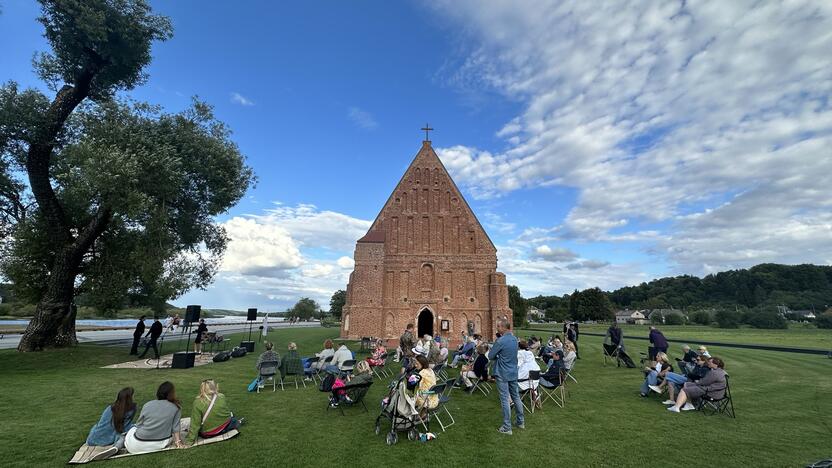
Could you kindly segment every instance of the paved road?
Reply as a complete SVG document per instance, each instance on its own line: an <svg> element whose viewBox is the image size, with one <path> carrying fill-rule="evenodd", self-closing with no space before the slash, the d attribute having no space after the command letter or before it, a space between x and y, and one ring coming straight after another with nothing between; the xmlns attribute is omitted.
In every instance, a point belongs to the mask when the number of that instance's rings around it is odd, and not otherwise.
<svg viewBox="0 0 832 468"><path fill-rule="evenodd" d="M105 345L120 346L126 345L129 346L132 341L133 329L116 329L112 330L81 331L77 332L78 343L89 343L93 342ZM248 331L248 327L238 324L233 324L229 325L209 325L209 331L216 331L224 334L228 334L237 332ZM0 349L11 349L16 348L22 335L18 334L6 335L0 340ZM320 324L316 322L308 323L300 323L292 324L278 322L269 324L270 329L283 328L295 328L320 327ZM175 333L165 335L165 343L175 340L188 338L186 334ZM254 325L252 332L252 339L257 341L258 337L260 323Z"/></svg>

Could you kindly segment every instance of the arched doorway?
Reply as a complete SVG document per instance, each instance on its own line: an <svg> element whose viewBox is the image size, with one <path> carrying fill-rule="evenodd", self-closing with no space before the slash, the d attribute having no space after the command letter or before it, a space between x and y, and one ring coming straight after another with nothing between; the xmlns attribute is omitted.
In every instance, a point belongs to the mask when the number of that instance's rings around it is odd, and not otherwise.
<svg viewBox="0 0 832 468"><path fill-rule="evenodd" d="M432 312L427 308L421 310L418 316L418 320L417 321L418 325L417 331L419 339L420 338L427 334L428 335L434 336L434 317Z"/></svg>

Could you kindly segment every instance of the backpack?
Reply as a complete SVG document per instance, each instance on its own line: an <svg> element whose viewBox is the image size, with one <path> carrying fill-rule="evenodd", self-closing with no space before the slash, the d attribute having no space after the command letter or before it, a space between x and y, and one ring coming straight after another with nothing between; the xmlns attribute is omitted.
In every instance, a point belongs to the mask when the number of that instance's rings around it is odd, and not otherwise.
<svg viewBox="0 0 832 468"><path fill-rule="evenodd" d="M336 379L335 375L331 373L327 373L323 380L321 382L319 389L322 392L330 392L334 383Z"/></svg>
<svg viewBox="0 0 832 468"><path fill-rule="evenodd" d="M224 362L229 360L230 358L230 353L226 351L224 351L217 354L213 357L213 362Z"/></svg>
<svg viewBox="0 0 832 468"><path fill-rule="evenodd" d="M231 352L231 357L232 357L236 358L245 356L247 352L246 348L239 347L235 347Z"/></svg>

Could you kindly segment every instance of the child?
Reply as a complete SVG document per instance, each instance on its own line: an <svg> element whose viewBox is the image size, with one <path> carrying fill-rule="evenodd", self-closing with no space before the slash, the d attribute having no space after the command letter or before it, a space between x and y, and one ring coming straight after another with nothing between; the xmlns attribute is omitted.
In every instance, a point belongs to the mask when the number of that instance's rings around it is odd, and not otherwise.
<svg viewBox="0 0 832 468"><path fill-rule="evenodd" d="M344 388L347 384L358 385L372 381L372 375L370 365L365 361L360 361L355 367L352 378L337 376L332 387L332 395L330 399L330 407L337 407L339 403L343 401L352 404L352 400Z"/></svg>

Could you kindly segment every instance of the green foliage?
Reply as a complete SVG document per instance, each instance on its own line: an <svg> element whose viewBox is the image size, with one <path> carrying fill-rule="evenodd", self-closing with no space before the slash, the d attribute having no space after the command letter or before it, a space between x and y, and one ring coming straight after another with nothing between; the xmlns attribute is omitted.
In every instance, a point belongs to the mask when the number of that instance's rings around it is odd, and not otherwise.
<svg viewBox="0 0 832 468"><path fill-rule="evenodd" d="M341 319L342 313L343 308L346 302L346 291L342 290L337 290L332 296L330 302L330 307L329 312L335 320L339 321Z"/></svg>
<svg viewBox="0 0 832 468"><path fill-rule="evenodd" d="M582 321L589 320L604 321L614 319L613 307L606 294L598 288L590 288L572 296L576 296L575 303L576 313L572 317L576 320Z"/></svg>
<svg viewBox="0 0 832 468"><path fill-rule="evenodd" d="M715 320L720 328L738 328L741 322L741 314L733 310L729 309L719 309L715 314Z"/></svg>
<svg viewBox="0 0 832 468"><path fill-rule="evenodd" d="M619 307L656 309L673 307L678 309L703 308L740 305L750 307L777 305L785 305L793 309L810 309L812 305L832 303L832 266L760 264L749 269L733 270L710 275L700 279L693 276L681 276L657 279L637 286L621 288L610 293L611 300Z"/></svg>
<svg viewBox="0 0 832 468"><path fill-rule="evenodd" d="M680 313L675 312L671 312L664 316L664 324L669 325L682 325L686 322L684 316Z"/></svg>
<svg viewBox="0 0 832 468"><path fill-rule="evenodd" d="M704 310L695 311L690 314L690 322L701 325L710 325L713 320L710 312Z"/></svg>
<svg viewBox="0 0 832 468"><path fill-rule="evenodd" d="M508 288L509 304L509 308L511 308L513 315L513 326L518 327L523 326L526 322L526 318L528 311L528 303L522 296L518 287L514 285L509 285Z"/></svg>
<svg viewBox="0 0 832 468"><path fill-rule="evenodd" d="M653 324L663 324L664 322L664 318L662 313L660 312L654 312L649 315L650 323Z"/></svg>
<svg viewBox="0 0 832 468"><path fill-rule="evenodd" d="M815 321L816 326L820 329L832 329L832 310L831 310L819 315L818 315Z"/></svg>
<svg viewBox="0 0 832 468"><path fill-rule="evenodd" d="M748 312L744 318L744 323L760 329L788 329L788 323L778 310L772 307L768 307L761 310L753 310Z"/></svg>
<svg viewBox="0 0 832 468"><path fill-rule="evenodd" d="M40 77L56 90L60 83L75 84L81 80L81 74L95 72L88 94L95 99L111 97L116 90L128 90L144 82L146 77L142 70L151 62L151 42L159 40L167 40L173 35L169 18L151 14L150 6L143 0L40 0L43 15L38 19L45 27L44 34L53 51L42 53L35 58L35 67Z"/></svg>
<svg viewBox="0 0 832 468"><path fill-rule="evenodd" d="M217 270L227 243L226 233L212 219L235 204L255 180L224 124L215 119L210 106L198 101L185 111L177 114L167 114L154 107L108 101L79 112L77 118L79 133L62 148L55 161L53 175L59 189L58 197L73 225L83 226L97 206L108 206L113 212L113 218L82 263L77 284L78 304L94 306L106 315L129 305L146 305L161 313L167 299L178 297L192 287L202 288L209 284ZM47 239L45 225L38 212L16 224L13 241L6 244L0 264L0 271L14 282L16 294L25 302L39 302L55 254L54 245Z"/></svg>
<svg viewBox="0 0 832 468"><path fill-rule="evenodd" d="M308 320L312 318L316 318L319 314L319 310L320 308L317 302L307 297L303 297L295 305L286 312L286 318L299 318L303 320Z"/></svg>

